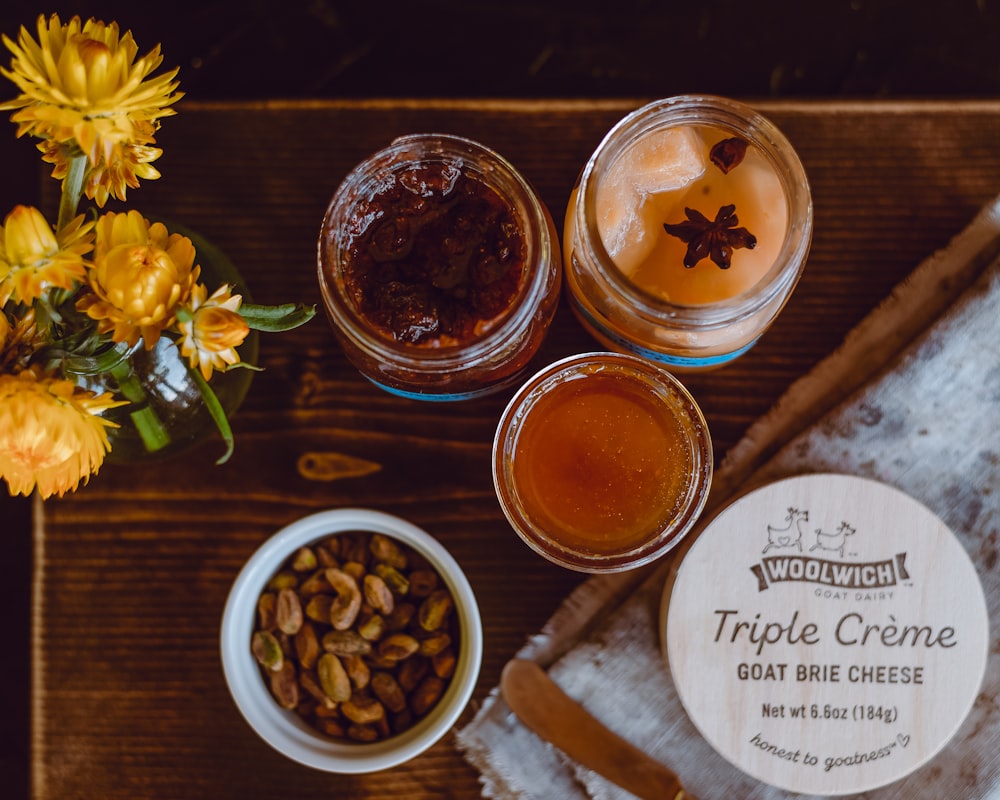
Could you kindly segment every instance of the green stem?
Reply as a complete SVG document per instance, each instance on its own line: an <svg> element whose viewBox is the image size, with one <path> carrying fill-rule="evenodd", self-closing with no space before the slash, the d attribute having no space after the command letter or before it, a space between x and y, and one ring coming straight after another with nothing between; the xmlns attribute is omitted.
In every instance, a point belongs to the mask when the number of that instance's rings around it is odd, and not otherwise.
<svg viewBox="0 0 1000 800"><path fill-rule="evenodd" d="M226 463L234 452L234 436L225 411L217 396L198 369L189 367L189 372L198 387L207 408L216 425L226 445L226 451L216 462L217 466Z"/></svg>
<svg viewBox="0 0 1000 800"><path fill-rule="evenodd" d="M71 158L66 177L63 182L57 222L57 229L61 229L75 217L82 194L85 180L88 170L88 160L85 154Z"/></svg>
<svg viewBox="0 0 1000 800"><path fill-rule="evenodd" d="M133 372L130 361L126 358L111 368L110 373L117 381L121 394L134 406L130 413L130 417L148 452L155 453L170 444L170 437L153 408L148 405L146 395L139 381Z"/></svg>

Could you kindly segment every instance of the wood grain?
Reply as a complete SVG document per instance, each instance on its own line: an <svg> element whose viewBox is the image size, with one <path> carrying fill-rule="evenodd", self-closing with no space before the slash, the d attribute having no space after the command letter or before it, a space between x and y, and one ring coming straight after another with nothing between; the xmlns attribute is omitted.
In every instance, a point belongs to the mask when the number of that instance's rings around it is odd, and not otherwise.
<svg viewBox="0 0 1000 800"><path fill-rule="evenodd" d="M493 493L488 461L493 429L510 392L460 405L423 404L390 396L367 383L342 357L324 319L290 333L262 337L259 373L234 423L237 451L227 466L213 466L222 444L212 443L182 460L140 466L109 464L88 486L69 498L35 504L36 564L33 634L33 795L38 798L356 797L376 798L479 797L476 775L447 739L407 765L373 776L333 776L301 768L268 749L242 721L226 692L218 657L219 616L230 584L245 559L271 532L299 516L331 506L368 506L406 517L439 537L465 569L482 605L487 647L475 703L497 683L502 666L583 578L534 557L507 528ZM721 372L684 379L706 414L719 459L790 384L817 362L927 254L945 245L1000 188L1000 103L771 103L756 103L789 137L804 162L813 187L816 226L812 253L799 287L775 326L747 356ZM162 178L129 193L130 206L183 221L221 245L248 278L256 302L318 301L313 254L320 221L335 186L352 166L399 134L435 130L467 135L501 151L526 175L560 223L577 172L608 128L637 102L415 102L182 104L160 133ZM537 363L597 347L577 325L563 304ZM337 454L381 467L332 481L299 467L305 453Z"/></svg>

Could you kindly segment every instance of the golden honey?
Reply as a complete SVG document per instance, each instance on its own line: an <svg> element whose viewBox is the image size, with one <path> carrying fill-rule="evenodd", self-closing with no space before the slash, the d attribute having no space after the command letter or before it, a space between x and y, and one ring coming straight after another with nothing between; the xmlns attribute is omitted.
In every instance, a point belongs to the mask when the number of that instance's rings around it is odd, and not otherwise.
<svg viewBox="0 0 1000 800"><path fill-rule="evenodd" d="M653 559L673 545L697 518L708 492L712 466L711 446L705 421L689 393L668 373L647 361L623 354L595 353L564 359L536 375L512 401L499 427L494 448L494 476L502 507L518 533L529 545L558 564L585 571L625 570Z"/></svg>

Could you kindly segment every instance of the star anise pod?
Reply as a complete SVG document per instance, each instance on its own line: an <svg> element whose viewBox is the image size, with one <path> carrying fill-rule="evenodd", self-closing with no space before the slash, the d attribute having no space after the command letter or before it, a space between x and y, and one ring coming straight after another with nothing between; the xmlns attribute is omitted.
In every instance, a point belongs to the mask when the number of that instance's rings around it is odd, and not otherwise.
<svg viewBox="0 0 1000 800"><path fill-rule="evenodd" d="M663 227L669 235L675 236L688 245L683 262L686 268L692 268L701 260L708 257L721 269L730 269L733 250L740 248L752 249L757 245L756 237L745 228L736 227L739 222L735 210L735 204L721 206L713 222L693 208L685 208L686 221L675 224L665 223Z"/></svg>
<svg viewBox="0 0 1000 800"><path fill-rule="evenodd" d="M715 144L710 150L710 160L725 174L740 164L744 159L748 145L747 141L738 137L731 137Z"/></svg>

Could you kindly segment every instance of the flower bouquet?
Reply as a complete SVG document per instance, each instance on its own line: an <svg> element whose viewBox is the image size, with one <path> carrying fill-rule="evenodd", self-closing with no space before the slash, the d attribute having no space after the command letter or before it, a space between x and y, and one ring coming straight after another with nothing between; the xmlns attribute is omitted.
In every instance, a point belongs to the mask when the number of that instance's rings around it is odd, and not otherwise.
<svg viewBox="0 0 1000 800"><path fill-rule="evenodd" d="M110 198L125 202L127 189L161 176L152 163L163 153L154 143L161 119L176 113L171 107L180 97L175 69L151 78L163 60L158 46L141 58L130 31L121 36L117 25L75 17L65 24L54 14L37 20L37 40L22 26L17 43L3 35L3 42L13 55L9 69L0 70L21 92L16 98L0 105L18 126L16 134L36 137L43 161L53 165L52 177L62 181L58 215L53 225L37 207L19 205L7 214L0 229L0 473L12 495L38 492L43 498L71 491L96 474L113 446L107 432L119 425L108 417L122 408L147 452L155 453L168 447L172 436L136 376L135 364L166 348L172 352L227 445L219 464L232 454L233 440L226 409L213 389L213 375L248 366L238 351L252 330L281 331L310 320L316 309L296 304L267 307L248 304L232 283L206 286L201 262L215 249L134 210L100 212ZM97 207L78 213L84 196ZM110 379L95 389L94 373Z"/></svg>

